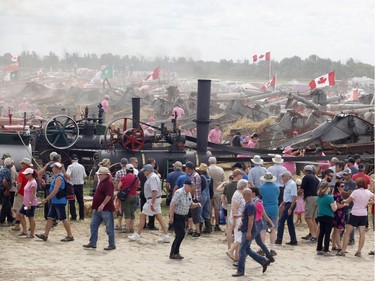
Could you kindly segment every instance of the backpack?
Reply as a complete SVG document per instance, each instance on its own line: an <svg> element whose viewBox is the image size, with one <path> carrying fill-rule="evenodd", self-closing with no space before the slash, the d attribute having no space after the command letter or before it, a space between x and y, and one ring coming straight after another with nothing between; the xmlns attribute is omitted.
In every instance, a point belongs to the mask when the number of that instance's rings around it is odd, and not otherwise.
<svg viewBox="0 0 375 281"><path fill-rule="evenodd" d="M127 188L122 189L117 193L117 197L122 201L125 201L127 198L130 191L134 185L137 179L137 176L134 176L134 179L130 186L126 187Z"/></svg>
<svg viewBox="0 0 375 281"><path fill-rule="evenodd" d="M65 197L66 198L69 200L71 200L71 198L68 199L68 197L70 197L74 196L74 189L72 185L66 181L63 177L59 176L57 176L61 178L64 183L65 181L65 188L63 189L59 188L59 190L55 195L57 199L61 199Z"/></svg>

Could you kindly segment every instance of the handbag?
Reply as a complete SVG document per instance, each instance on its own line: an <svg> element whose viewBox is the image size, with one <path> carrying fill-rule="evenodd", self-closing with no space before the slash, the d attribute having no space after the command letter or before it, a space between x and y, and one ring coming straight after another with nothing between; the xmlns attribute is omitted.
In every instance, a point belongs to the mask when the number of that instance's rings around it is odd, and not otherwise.
<svg viewBox="0 0 375 281"><path fill-rule="evenodd" d="M122 201L126 200L131 189L135 183L137 179L137 177L135 176L133 181L130 186L120 190L117 194L117 197Z"/></svg>

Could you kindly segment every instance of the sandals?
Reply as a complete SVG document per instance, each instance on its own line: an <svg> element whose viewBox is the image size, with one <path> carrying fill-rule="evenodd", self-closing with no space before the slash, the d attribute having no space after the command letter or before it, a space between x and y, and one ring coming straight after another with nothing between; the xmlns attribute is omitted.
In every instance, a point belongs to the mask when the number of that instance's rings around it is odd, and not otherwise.
<svg viewBox="0 0 375 281"><path fill-rule="evenodd" d="M29 239L33 239L34 237L34 235L28 234L25 238Z"/></svg>
<svg viewBox="0 0 375 281"><path fill-rule="evenodd" d="M48 240L48 236L46 236L43 234L35 234L36 237L43 240L43 241L47 241Z"/></svg>
<svg viewBox="0 0 375 281"><path fill-rule="evenodd" d="M20 232L22 233L18 233L20 234L18 236L20 237L29 235L27 234L29 233Z"/></svg>
<svg viewBox="0 0 375 281"><path fill-rule="evenodd" d="M66 242L74 241L74 237L73 236L71 237L68 236L64 238L59 241Z"/></svg>
<svg viewBox="0 0 375 281"><path fill-rule="evenodd" d="M346 256L346 254L342 251L340 251L336 253L336 256Z"/></svg>
<svg viewBox="0 0 375 281"><path fill-rule="evenodd" d="M355 255L357 257L361 257L361 252L356 252Z"/></svg>

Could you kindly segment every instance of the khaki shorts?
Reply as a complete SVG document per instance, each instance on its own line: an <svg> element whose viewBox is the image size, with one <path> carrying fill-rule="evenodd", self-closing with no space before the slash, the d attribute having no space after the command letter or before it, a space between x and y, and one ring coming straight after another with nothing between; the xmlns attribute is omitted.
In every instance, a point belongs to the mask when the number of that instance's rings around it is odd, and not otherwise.
<svg viewBox="0 0 375 281"><path fill-rule="evenodd" d="M148 216L152 216L163 213L161 211L161 198L157 198L155 202L154 207L153 205L155 211L153 212L151 209L151 199L148 199L144 205L142 211L142 213Z"/></svg>
<svg viewBox="0 0 375 281"><path fill-rule="evenodd" d="M211 198L211 203L212 207L216 210L219 210L220 209L221 199L221 194L219 193L214 193L212 200Z"/></svg>
<svg viewBox="0 0 375 281"><path fill-rule="evenodd" d="M304 217L308 219L315 218L317 217L317 206L316 199L317 201L317 196L309 196L305 198L305 208Z"/></svg>
<svg viewBox="0 0 375 281"><path fill-rule="evenodd" d="M21 194L17 194L14 198L13 206L12 209L17 211L17 212L21 209L23 202L24 196L20 195Z"/></svg>

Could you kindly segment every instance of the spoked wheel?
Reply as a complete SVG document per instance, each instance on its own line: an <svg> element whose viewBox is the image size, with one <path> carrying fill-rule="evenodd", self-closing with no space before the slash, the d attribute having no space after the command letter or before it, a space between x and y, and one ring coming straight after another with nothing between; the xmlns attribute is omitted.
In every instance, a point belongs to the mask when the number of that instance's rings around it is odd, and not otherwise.
<svg viewBox="0 0 375 281"><path fill-rule="evenodd" d="M79 128L76 122L71 117L64 115L60 115L54 117L47 122L44 128L44 132L46 140L51 146L57 149L67 149L71 147L75 144L78 139L79 135Z"/></svg>
<svg viewBox="0 0 375 281"><path fill-rule="evenodd" d="M139 150L143 147L144 141L144 133L143 131L137 122L130 118L119 118L109 124L106 130L104 139L105 143L108 148L115 148L115 145L119 143L122 147L133 152ZM133 122L136 123L138 128L133 128Z"/></svg>

